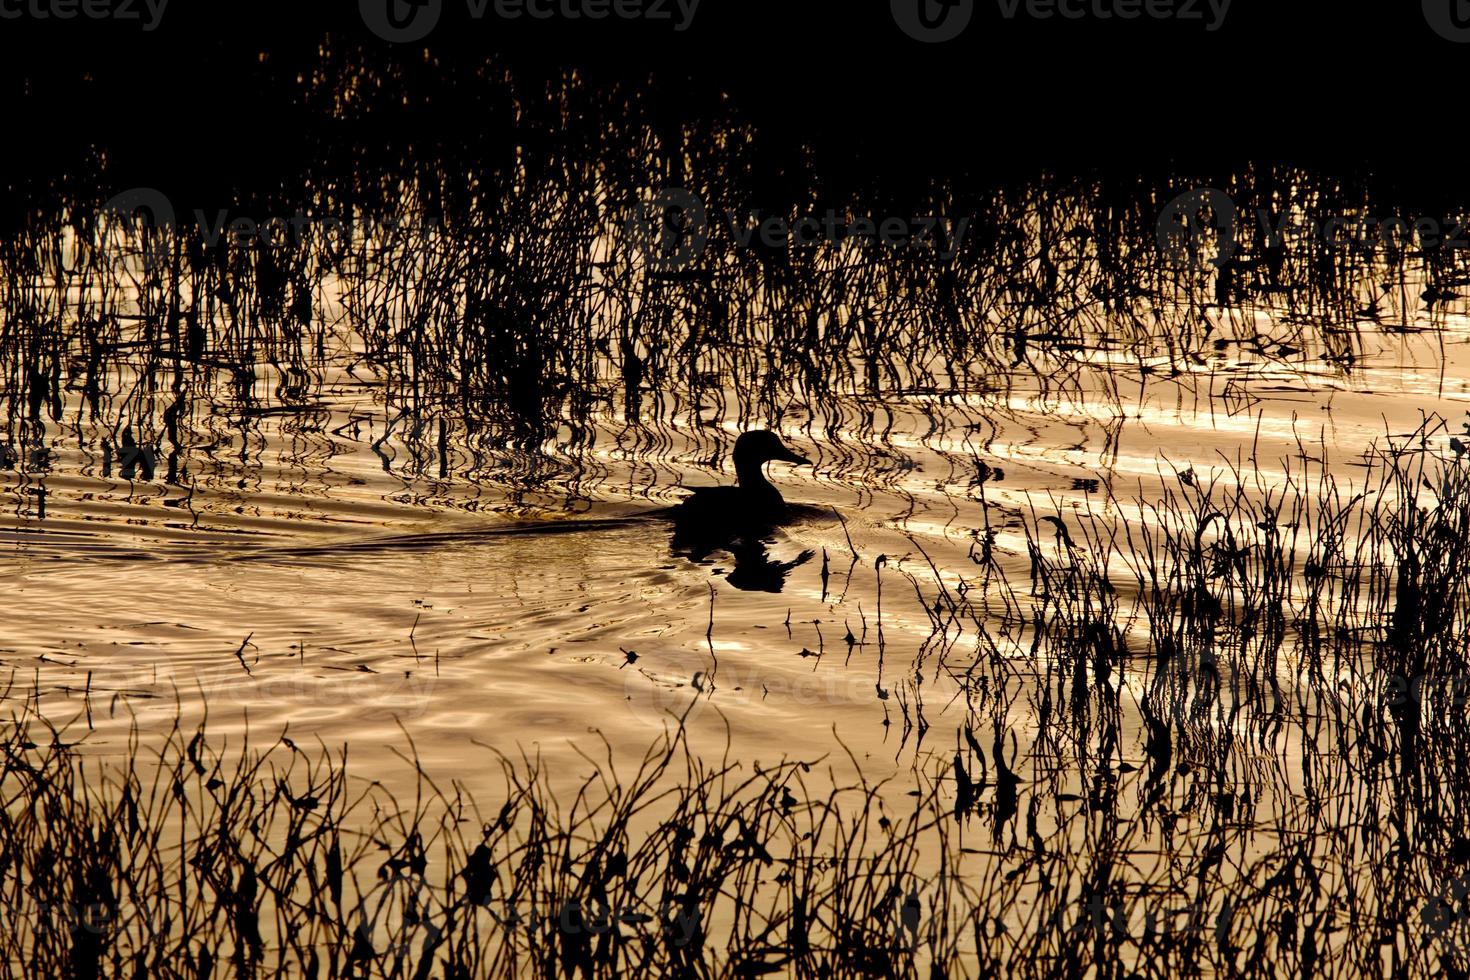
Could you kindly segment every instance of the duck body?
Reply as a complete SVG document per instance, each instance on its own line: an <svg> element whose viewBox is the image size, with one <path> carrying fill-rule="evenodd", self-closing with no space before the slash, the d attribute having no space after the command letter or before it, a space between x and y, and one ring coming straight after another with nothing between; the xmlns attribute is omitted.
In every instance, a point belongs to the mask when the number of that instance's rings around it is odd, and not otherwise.
<svg viewBox="0 0 1470 980"><path fill-rule="evenodd" d="M763 526L775 526L781 523L787 510L784 500L774 487L770 487L770 493L752 492L741 486L717 486L694 489L691 495L675 508L674 517L679 524L702 525L714 529L724 526L743 528Z"/></svg>

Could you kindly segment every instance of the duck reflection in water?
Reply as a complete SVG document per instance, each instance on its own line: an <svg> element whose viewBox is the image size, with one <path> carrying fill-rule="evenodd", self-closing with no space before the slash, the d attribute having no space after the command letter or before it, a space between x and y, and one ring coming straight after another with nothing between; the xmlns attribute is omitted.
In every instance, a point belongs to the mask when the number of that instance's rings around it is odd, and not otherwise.
<svg viewBox="0 0 1470 980"><path fill-rule="evenodd" d="M726 578L734 587L748 591L780 592L790 571L812 559L814 552L806 550L790 561L775 561L767 549L774 541L773 533L793 516L793 511L766 477L763 469L768 462L778 461L810 466L810 461L786 447L775 433L757 429L740 435L733 450L738 485L694 489L693 495L669 512L675 523L672 550L698 562L706 561L712 552L723 549L733 557L735 566Z"/></svg>

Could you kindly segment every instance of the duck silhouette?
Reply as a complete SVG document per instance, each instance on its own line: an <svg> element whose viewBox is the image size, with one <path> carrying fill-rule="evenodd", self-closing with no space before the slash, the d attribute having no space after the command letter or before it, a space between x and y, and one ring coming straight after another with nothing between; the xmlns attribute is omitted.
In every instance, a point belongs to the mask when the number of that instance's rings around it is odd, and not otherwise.
<svg viewBox="0 0 1470 980"><path fill-rule="evenodd" d="M692 495L672 510L670 514L680 529L702 537L743 531L755 527L772 527L780 524L787 515L787 506L779 490L765 477L764 468L768 462L779 461L808 466L811 461L789 449L776 434L767 430L752 430L742 434L736 441L733 454L738 485L694 489Z"/></svg>
<svg viewBox="0 0 1470 980"><path fill-rule="evenodd" d="M666 513L675 521L672 550L696 562L706 562L714 551L726 551L735 563L726 580L743 591L780 592L790 571L813 558L813 551L804 551L791 561L775 561L768 552L772 532L802 509L789 507L778 490L767 479L763 469L768 462L778 461L810 466L810 461L785 446L776 434L763 430L748 431L738 438L733 452L738 485L694 489L692 496Z"/></svg>

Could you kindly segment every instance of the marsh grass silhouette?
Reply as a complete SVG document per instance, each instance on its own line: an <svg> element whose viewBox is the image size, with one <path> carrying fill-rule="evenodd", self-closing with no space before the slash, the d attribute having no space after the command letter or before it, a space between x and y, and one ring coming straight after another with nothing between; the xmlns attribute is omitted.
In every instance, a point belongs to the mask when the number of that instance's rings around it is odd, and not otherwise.
<svg viewBox="0 0 1470 980"><path fill-rule="evenodd" d="M784 428L821 443L835 472L882 489L909 456L890 440L885 405L922 418L937 442L958 425L993 432L1018 393L1041 405L1123 396L1129 381L1215 392L1235 376L1214 355L1237 350L1268 366L1301 372L1312 358L1349 373L1362 350L1362 329L1414 329L1418 310L1439 321L1465 274L1465 253L1373 239L1331 249L1317 237L1275 242L1251 216L1257 207L1316 221L1394 203L1371 199L1366 182L1268 166L1211 179L1236 201L1242 217L1228 277L1209 264L1174 266L1156 245L1158 219L1180 176L1038 178L962 192L952 184L831 186L815 167L794 168L730 108L692 116L677 128L643 113L633 92L597 89L573 77L527 82L496 68L407 84L397 69L329 45L316 72L297 84L304 108L331 134L294 189L170 187L179 227L154 230L98 211L116 192L105 169L82 170L0 242L0 392L10 443L31 446L58 434L67 390L85 399L80 452L95 467L100 444L158 446L157 473L175 485L201 470L192 435L221 413L239 425L244 442L267 416L308 440L321 433L333 381L344 370L373 378L374 403L359 421L385 468L410 480L459 479L497 484L515 504L570 505L595 493L601 474L590 449L610 438L648 460L646 491L683 463L725 452L725 429ZM923 247L891 248L863 238L759 249L742 245L712 219L706 246L687 269L668 274L651 265L629 212L667 188L683 188L717 214L948 215L972 220L953 261ZM354 102L354 92L377 88L416 100L451 98L481 106L483 143L388 151L364 128L376 106ZM264 232L270 217L304 212L308 231ZM227 227L239 215L258 229L237 237ZM946 453L957 468L975 465L972 453ZM1255 312L1271 314L1271 333L1262 333Z"/></svg>
<svg viewBox="0 0 1470 980"><path fill-rule="evenodd" d="M350 780L346 754L281 739L263 751L214 749L206 728L176 728L158 745L136 735L122 754L95 755L81 738L26 715L11 718L2 737L4 962L55 975L207 975L214 970L376 976L611 975L635 970L677 974L789 972L801 975L1173 975L1191 970L1244 975L1358 975L1382 963L1401 975L1462 969L1466 954L1465 864L1470 861L1463 711L1470 673L1464 573L1470 516L1470 465L1435 449L1445 429L1435 419L1370 451L1367 486L1346 496L1306 451L1279 481L1245 469L1173 473L1147 520L1123 526L1108 508L1066 519L1067 537L1030 518L1032 580L948 588L908 573L934 613L936 639L916 654L916 666L961 676L970 721L912 772L908 797L863 779L858 759L759 764L695 756L676 722L632 772L587 755L591 773L574 797L556 793L536 757L500 758L504 794L476 803L421 768L416 799ZM949 626L969 616L979 655L966 656ZM1002 593L1010 617L981 613L981 591ZM1020 710L1035 727L1022 740L1010 720Z"/></svg>
<svg viewBox="0 0 1470 980"><path fill-rule="evenodd" d="M136 735L124 758L99 757L33 719L15 718L5 729L3 837L7 845L3 887L8 923L0 949L5 968L61 976L208 976L215 969L254 974L301 972L311 976L598 976L635 970L700 976L714 960L739 973L781 968L902 971L912 966L922 922L901 917L902 898L918 887L921 841L942 832L919 813L884 821L875 785L808 789L812 763L785 762L766 768L693 756L677 727L655 743L633 773L618 773L608 758L585 757L593 772L573 799L556 797L538 760L499 757L506 789L488 810L419 769L419 795L409 801L349 778L346 752L297 745L284 736L265 749L217 752L205 729L175 729L150 751ZM773 875L792 896L769 908L753 900ZM846 859L876 832L886 849L851 866Z"/></svg>
<svg viewBox="0 0 1470 980"><path fill-rule="evenodd" d="M1125 495L1100 485L1093 511L1019 514L1030 576L1008 575L994 525L978 526L963 570L854 553L848 578L871 575L880 601L845 643L876 662L878 698L902 718L904 744L941 745L898 812L886 788L793 761L770 767L697 757L675 730L630 774L589 759L597 773L574 798L558 797L535 758L501 759L506 791L480 811L440 773L418 772L418 799L351 782L344 755L283 740L263 751L215 749L207 731L182 729L108 759L24 714L0 729L0 959L9 971L49 975L553 976L758 974L1079 976L1463 974L1470 802L1464 717L1470 469L1438 450L1443 426L1431 423L1370 453L1366 484L1348 492L1302 454L1281 483L1248 468L1169 474L1135 525L1108 514ZM1170 266L1154 244L1159 210L1191 178L1047 177L979 190L828 187L818 169L774 165L738 114L706 114L675 127L642 117L635 96L566 79L530 89L492 67L455 80L498 135L469 169L455 150L383 148L362 95L397 83L333 49L300 94L331 135L295 193L238 191L229 204L256 215L291 214L297 199L330 214L371 217L375 232L347 242L208 238L196 226L151 231L93 219L116 190L107 171L79 172L0 241L0 438L24 485L17 515L40 519L39 481L58 468L244 493L267 471L262 419L276 420L290 462L336 452L326 435L364 441L406 482L455 479L495 486L510 505L582 503L612 478L593 450L611 441L634 456L652 497L679 463L707 464L728 452L728 430L781 426L822 447L823 470L873 493L898 493L914 457L895 436L899 412L918 420L934 453L983 504L990 446L1016 395L1044 408L1082 397L1122 405L1132 382L1199 392L1238 413L1240 367L1216 363L1221 350L1282 372L1353 372L1370 332L1438 329L1465 277L1463 254L1378 243L1336 250L1310 239L1275 247L1245 222L1230 266ZM974 215L957 261L854 241L791 250L742 248L718 232L687 270L650 270L625 221L630 208L666 187L687 188L718 210ZM1321 217L1384 203L1355 180L1266 166L1211 179L1243 207L1284 202ZM912 650L884 638L883 599L911 587L932 632ZM943 674L968 718L950 741L930 726L923 682ZM370 405L344 419L324 407L343 375L369 378Z"/></svg>

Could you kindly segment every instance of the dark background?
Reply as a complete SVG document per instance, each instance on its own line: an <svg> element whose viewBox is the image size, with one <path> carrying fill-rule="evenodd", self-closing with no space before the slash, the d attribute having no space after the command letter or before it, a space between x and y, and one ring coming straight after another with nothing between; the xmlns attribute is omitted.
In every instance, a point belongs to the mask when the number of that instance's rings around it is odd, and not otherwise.
<svg viewBox="0 0 1470 980"><path fill-rule="evenodd" d="M826 164L897 173L1007 172L1044 166L1075 172L1087 168L1219 172L1249 160L1369 170L1408 186L1459 189L1466 123L1459 108L1470 50L1433 33L1418 2L1346 7L1338 3L1235 0L1221 29L1210 33L1202 22L1002 20L996 0L978 0L976 17L961 39L938 45L915 42L897 28L886 0L702 0L691 30L676 34L668 23L468 20L462 0L449 0L439 28L420 45L391 45L368 34L354 0L172 0L157 31L115 21L0 20L0 56L12 136L0 172L11 194L102 149L114 169L200 168L235 177L291 170L294 148L309 144L319 123L295 105L269 73L312 64L323 36L360 39L424 72L424 46L443 64L472 65L491 55L508 59L529 76L575 66L598 80L636 85L650 111L673 119L717 108L724 95L776 145L809 144ZM443 142L485 124L447 99L430 110L384 114L374 122L388 140Z"/></svg>

